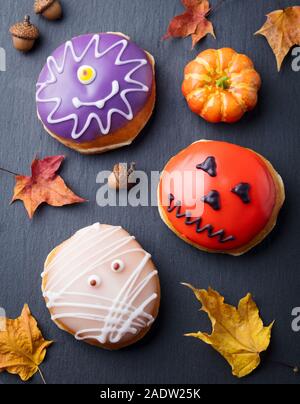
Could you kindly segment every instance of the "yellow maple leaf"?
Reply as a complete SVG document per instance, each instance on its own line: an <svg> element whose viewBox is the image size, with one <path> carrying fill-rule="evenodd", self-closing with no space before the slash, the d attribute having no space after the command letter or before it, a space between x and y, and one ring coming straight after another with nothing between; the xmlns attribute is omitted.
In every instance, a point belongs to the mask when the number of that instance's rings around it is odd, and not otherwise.
<svg viewBox="0 0 300 404"><path fill-rule="evenodd" d="M5 319L5 329L0 332L0 372L5 370L12 374L18 374L23 381L27 381L29 379L39 370L39 366L44 360L46 353L46 349L52 342L44 339L35 319L31 314L30 310L27 304L25 304L20 317L16 319Z"/></svg>
<svg viewBox="0 0 300 404"><path fill-rule="evenodd" d="M193 290L195 295L202 305L201 310L207 313L212 324L212 331L211 335L201 332L185 334L189 336L195 337L210 345L224 357L231 366L233 375L241 378L251 373L260 363L260 353L264 351L268 348L270 341L273 323L265 328L259 316L259 312L257 307L250 294L241 299L239 303L238 308L224 303L224 297L214 290L210 288L206 291L197 289L190 285L184 284Z"/></svg>
<svg viewBox="0 0 300 404"><path fill-rule="evenodd" d="M300 45L300 6L294 6L281 10L277 10L267 14L267 20L260 30L255 33L255 35L259 34L265 36L276 57L278 72L280 69L283 61L292 46L296 45Z"/></svg>

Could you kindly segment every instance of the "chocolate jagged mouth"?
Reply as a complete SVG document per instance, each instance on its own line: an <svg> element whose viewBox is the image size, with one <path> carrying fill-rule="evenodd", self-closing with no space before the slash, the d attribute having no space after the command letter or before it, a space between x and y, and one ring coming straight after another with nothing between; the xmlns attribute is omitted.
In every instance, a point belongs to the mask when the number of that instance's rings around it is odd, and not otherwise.
<svg viewBox="0 0 300 404"><path fill-rule="evenodd" d="M222 229L214 233L214 227L210 224L204 225L206 226L201 227L202 219L201 217L192 218L191 214L187 211L183 213L181 212L182 210L181 202L179 201L175 202L175 198L173 194L169 194L169 201L168 212L171 213L175 210L176 212L176 218L180 219L181 218L185 218L185 225L190 226L195 225L195 229L198 234L205 232L207 232L208 238L218 237L218 241L221 243L224 243L235 240L235 237L232 235L225 237L225 230Z"/></svg>

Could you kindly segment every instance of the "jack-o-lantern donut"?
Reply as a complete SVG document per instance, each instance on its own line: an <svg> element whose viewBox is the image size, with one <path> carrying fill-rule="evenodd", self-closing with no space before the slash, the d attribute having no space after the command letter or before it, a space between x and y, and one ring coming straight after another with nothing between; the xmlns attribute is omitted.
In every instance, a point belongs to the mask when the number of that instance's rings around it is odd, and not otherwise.
<svg viewBox="0 0 300 404"><path fill-rule="evenodd" d="M276 223L277 217L285 198L284 185L282 180L269 161L257 153L249 149L229 143L217 141L202 141L194 143L174 157L168 162L161 176L158 192L159 211L162 218L169 228L185 241L204 251L227 253L233 255L240 255L246 252L262 241L271 231Z"/></svg>
<svg viewBox="0 0 300 404"><path fill-rule="evenodd" d="M36 99L38 116L47 132L53 137L65 145L79 152L87 154L101 153L131 144L149 120L154 108L156 93L154 59L150 54L139 47L126 36L120 33L98 33L78 36L64 43L49 56L45 65L40 74L37 85Z"/></svg>
<svg viewBox="0 0 300 404"><path fill-rule="evenodd" d="M188 103L190 109L207 121L214 123L223 122L232 123L238 121L243 116L245 112L253 109L257 103L257 94L261 84L260 76L254 68L252 61L246 55L240 54L229 48L216 49L209 49L202 52L191 62L186 67L184 73L184 80L182 86L182 91Z"/></svg>

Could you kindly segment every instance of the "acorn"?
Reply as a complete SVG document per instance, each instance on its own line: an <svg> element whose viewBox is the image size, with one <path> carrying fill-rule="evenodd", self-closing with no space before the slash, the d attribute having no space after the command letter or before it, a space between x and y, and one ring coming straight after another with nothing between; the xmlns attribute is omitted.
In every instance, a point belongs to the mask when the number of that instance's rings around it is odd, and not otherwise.
<svg viewBox="0 0 300 404"><path fill-rule="evenodd" d="M133 175L135 171L136 165L135 163L131 163L129 169L127 163L119 163L114 166L113 171L110 176L109 175L108 182L109 188L117 190L131 189L130 188L135 185L135 183L132 179L132 175Z"/></svg>
<svg viewBox="0 0 300 404"><path fill-rule="evenodd" d="M39 31L37 27L30 22L30 16L26 15L24 18L23 22L19 22L10 27L10 32L12 36L13 44L16 49L23 52L29 52L33 47L35 42L39 37Z"/></svg>
<svg viewBox="0 0 300 404"><path fill-rule="evenodd" d="M49 20L56 20L61 18L62 16L62 7L59 1L60 0L35 0L34 6L34 10L36 14L40 14L45 18Z"/></svg>

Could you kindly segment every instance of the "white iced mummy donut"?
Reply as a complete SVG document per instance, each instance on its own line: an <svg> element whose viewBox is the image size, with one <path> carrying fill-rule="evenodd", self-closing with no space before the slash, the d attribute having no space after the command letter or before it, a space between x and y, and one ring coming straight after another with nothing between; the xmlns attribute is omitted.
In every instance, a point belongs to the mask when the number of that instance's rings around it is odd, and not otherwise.
<svg viewBox="0 0 300 404"><path fill-rule="evenodd" d="M134 238L121 228L97 223L79 231L69 239L54 249L47 258L43 274L42 291L53 321L62 329L74 335L76 339L80 340L109 349L118 349L130 345L139 340L147 333L157 316L160 302L160 287L158 275L150 256Z"/></svg>

